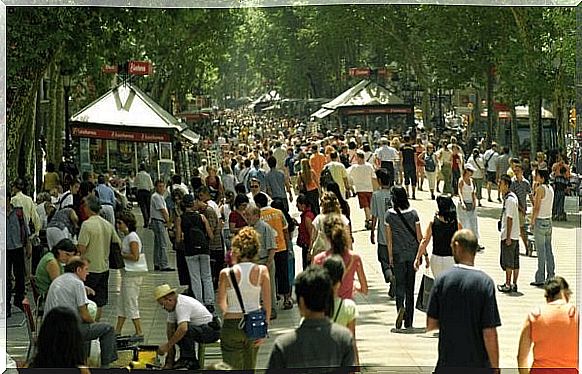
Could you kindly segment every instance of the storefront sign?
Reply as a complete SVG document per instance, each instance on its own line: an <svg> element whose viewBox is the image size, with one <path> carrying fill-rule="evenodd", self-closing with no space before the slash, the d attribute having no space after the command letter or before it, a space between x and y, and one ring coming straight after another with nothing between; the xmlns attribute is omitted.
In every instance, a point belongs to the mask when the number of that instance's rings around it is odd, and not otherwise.
<svg viewBox="0 0 582 374"><path fill-rule="evenodd" d="M170 141L170 135L162 133L143 133L124 131L97 129L92 129L73 127L72 130L72 134L74 137L118 140L140 142L166 142Z"/></svg>
<svg viewBox="0 0 582 374"><path fill-rule="evenodd" d="M341 112L346 115L357 115L380 114L407 114L412 113L412 108L402 108L387 107L383 108L372 108L350 109L345 109Z"/></svg>
<svg viewBox="0 0 582 374"><path fill-rule="evenodd" d="M111 74L118 73L118 65L103 65L102 68L102 72L105 73Z"/></svg>
<svg viewBox="0 0 582 374"><path fill-rule="evenodd" d="M371 72L370 68L350 68L349 71L349 75L353 77L369 77Z"/></svg>

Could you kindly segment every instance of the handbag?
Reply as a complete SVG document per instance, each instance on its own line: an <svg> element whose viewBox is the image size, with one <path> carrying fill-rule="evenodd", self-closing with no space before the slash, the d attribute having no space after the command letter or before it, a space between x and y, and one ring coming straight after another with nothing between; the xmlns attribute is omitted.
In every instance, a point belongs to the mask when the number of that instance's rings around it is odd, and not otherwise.
<svg viewBox="0 0 582 374"><path fill-rule="evenodd" d="M148 272L148 270L146 258L145 253L141 253L139 254L139 258L137 261L133 261L125 260L124 258L125 267L125 271L130 272Z"/></svg>
<svg viewBox="0 0 582 374"><path fill-rule="evenodd" d="M123 257L122 257L120 245L112 240L110 244L109 261L109 268L112 269L121 269L125 267L125 265Z"/></svg>
<svg viewBox="0 0 582 374"><path fill-rule="evenodd" d="M238 328L243 331L249 340L256 340L265 338L267 335L268 323L266 319L266 313L262 308L248 313L245 310L240 291L233 269L231 268L229 273L232 285L236 293L239 304L243 313L243 317L240 322Z"/></svg>
<svg viewBox="0 0 582 374"><path fill-rule="evenodd" d="M428 309L428 305L431 292L432 288L434 284L434 279L429 276L425 273L422 278L417 299L415 307L418 310L426 313Z"/></svg>

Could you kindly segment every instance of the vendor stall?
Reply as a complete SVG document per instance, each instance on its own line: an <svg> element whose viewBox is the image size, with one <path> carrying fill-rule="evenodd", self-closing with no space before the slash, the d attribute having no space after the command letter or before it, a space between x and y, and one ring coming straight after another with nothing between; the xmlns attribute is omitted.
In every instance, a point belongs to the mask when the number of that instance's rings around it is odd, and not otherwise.
<svg viewBox="0 0 582 374"><path fill-rule="evenodd" d="M74 115L70 120L71 131L78 153L80 170L101 173L116 169L117 175L128 176L133 172L137 173L139 163L144 163L153 178L168 178L176 169L175 161L177 154L176 144L183 140L194 142L195 135L142 91L129 83L122 83L109 91L101 97Z"/></svg>
<svg viewBox="0 0 582 374"><path fill-rule="evenodd" d="M350 128L360 124L365 129L382 131L392 129L398 132L403 132L410 127L414 127L414 115L413 106L407 103L384 87L374 82L368 80L364 80L344 92L331 101L322 105L320 109L310 116L316 121L326 119L328 122L331 116L336 118L330 122L342 128Z"/></svg>

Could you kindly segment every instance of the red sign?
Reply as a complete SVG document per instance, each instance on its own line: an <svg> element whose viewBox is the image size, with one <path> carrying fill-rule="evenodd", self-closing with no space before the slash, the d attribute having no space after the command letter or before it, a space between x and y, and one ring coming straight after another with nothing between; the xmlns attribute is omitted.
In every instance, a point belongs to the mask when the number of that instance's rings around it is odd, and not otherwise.
<svg viewBox="0 0 582 374"><path fill-rule="evenodd" d="M113 73L113 74L118 72L118 66L116 65L103 65L102 68L102 72L105 73L109 74Z"/></svg>
<svg viewBox="0 0 582 374"><path fill-rule="evenodd" d="M349 75L355 77L369 77L370 75L370 68L350 68L349 71Z"/></svg>
<svg viewBox="0 0 582 374"><path fill-rule="evenodd" d="M127 141L140 142L166 142L170 141L170 135L163 133L143 133L124 131L111 130L82 128L78 127L72 127L72 136L77 137L89 138L106 139Z"/></svg>
<svg viewBox="0 0 582 374"><path fill-rule="evenodd" d="M150 75L152 72L152 67L151 62L147 61L129 61L128 66L128 73L134 75L142 75L140 76Z"/></svg>

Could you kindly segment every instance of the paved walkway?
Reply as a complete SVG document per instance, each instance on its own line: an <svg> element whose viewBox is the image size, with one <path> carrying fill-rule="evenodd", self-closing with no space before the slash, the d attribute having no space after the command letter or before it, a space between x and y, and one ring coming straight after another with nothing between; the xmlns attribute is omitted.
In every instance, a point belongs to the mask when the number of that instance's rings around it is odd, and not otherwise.
<svg viewBox="0 0 582 374"><path fill-rule="evenodd" d="M379 371L387 373L419 372L431 372L436 364L438 339L431 333L421 332L426 323L426 315L420 311L415 312L413 333L400 333L393 331L396 312L395 301L389 300L376 255L376 247L369 243L369 231L364 231L364 213L357 205L357 199L350 199L355 242L354 248L362 257L369 285L369 295L356 295L360 316L357 322L357 341L361 363L370 371ZM529 286L536 268L536 258L521 256L521 271L518 283L519 295L496 294L501 316L502 325L499 329L500 361L502 368L516 367L517 348L520 330L527 311L536 305L544 302L542 290ZM576 270L580 262L578 247L581 242L580 230L575 230L579 225L580 216L569 216L569 222L555 222L553 238L557 274L564 276L573 288L575 299L578 292ZM153 288L162 283L177 285L177 273L151 272L145 279L140 295L140 308L145 336L145 344L158 344L165 341L165 313L152 298ZM499 266L499 247L496 221L500 215L501 204L484 202L484 208L478 208L481 242L487 248L477 256L476 265L487 273L498 283L504 282L504 274ZM299 322L299 310L295 307L290 311L280 310L277 319L271 322L270 337L259 352L258 368L265 368L269 353L275 338L281 334L292 330ZM28 339L25 326L7 328L7 352L18 360L25 356ZM412 206L419 211L423 232L436 209L436 204L426 192L417 192L418 200L412 202ZM110 283L110 304L104 310L103 321L114 324L116 320L115 311L119 275L112 271ZM153 235L150 230L138 229L148 256L148 263L152 265L152 251ZM7 322L8 326L17 324L22 320L16 312ZM127 321L124 330L124 335L133 333L133 325ZM417 292L422 274L420 270L417 275L416 288ZM170 262L175 263L174 253L170 252ZM293 205L291 215L299 215ZM220 353L216 348L210 348L210 353ZM300 254L296 254L297 265L300 261ZM215 362L218 358L212 358L206 362Z"/></svg>

